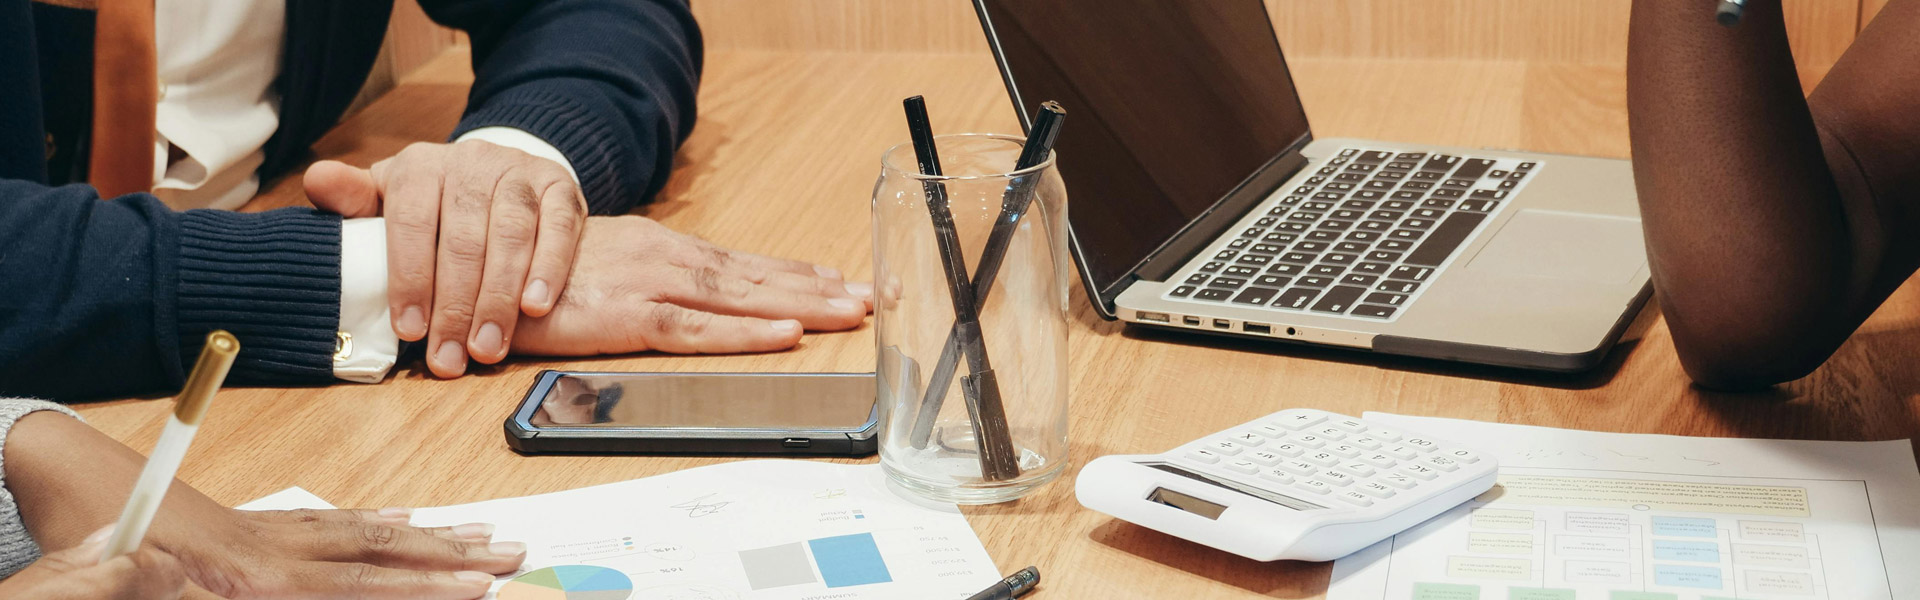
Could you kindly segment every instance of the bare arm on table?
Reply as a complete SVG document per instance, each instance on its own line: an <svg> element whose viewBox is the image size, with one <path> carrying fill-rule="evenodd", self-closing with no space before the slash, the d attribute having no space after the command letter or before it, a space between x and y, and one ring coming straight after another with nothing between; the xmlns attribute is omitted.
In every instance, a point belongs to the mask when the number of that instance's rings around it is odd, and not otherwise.
<svg viewBox="0 0 1920 600"><path fill-rule="evenodd" d="M1788 46L1779 0L1748 0L1745 22L1731 29L1717 25L1710 0L1634 0L1630 33L1628 99L1634 166L1655 288L1685 369L1696 382L1713 388L1753 388L1799 378L1817 368L1920 264L1920 0L1892 0L1807 98L1803 98Z"/></svg>

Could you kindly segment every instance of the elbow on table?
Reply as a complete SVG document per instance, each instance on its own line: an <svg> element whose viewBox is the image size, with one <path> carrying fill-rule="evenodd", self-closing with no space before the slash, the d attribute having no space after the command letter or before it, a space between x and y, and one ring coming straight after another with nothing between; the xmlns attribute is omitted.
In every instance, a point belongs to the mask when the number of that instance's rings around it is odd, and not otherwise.
<svg viewBox="0 0 1920 600"><path fill-rule="evenodd" d="M1838 344L1808 343L1809 335L1736 336L1716 335L1684 335L1678 329L1674 333L1674 342L1683 368L1695 384L1703 388L1722 391L1756 391L1805 377L1822 365L1832 354Z"/></svg>

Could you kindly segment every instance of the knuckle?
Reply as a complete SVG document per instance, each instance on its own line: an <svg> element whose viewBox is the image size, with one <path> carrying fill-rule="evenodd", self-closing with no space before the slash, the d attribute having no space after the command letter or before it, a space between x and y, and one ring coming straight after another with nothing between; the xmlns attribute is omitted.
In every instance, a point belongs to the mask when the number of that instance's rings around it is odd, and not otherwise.
<svg viewBox="0 0 1920 600"><path fill-rule="evenodd" d="M345 589L356 590L369 590L374 588L379 584L380 572L379 568L367 563L353 563L346 566L340 570L338 583Z"/></svg>
<svg viewBox="0 0 1920 600"><path fill-rule="evenodd" d="M484 261L486 253L485 239L477 241L473 240L460 240L444 245L440 248L442 259L454 265L463 265L467 266L478 265Z"/></svg>
<svg viewBox="0 0 1920 600"><path fill-rule="evenodd" d="M684 310L674 305L668 304L657 304L649 310L646 317L647 327L650 331L661 334L673 332L682 318L681 314Z"/></svg>
<svg viewBox="0 0 1920 600"><path fill-rule="evenodd" d="M523 179L508 183L497 193L496 202L502 202L529 214L537 214L540 207L540 200L539 196L530 184Z"/></svg>
<svg viewBox="0 0 1920 600"><path fill-rule="evenodd" d="M478 305L488 307L488 312L496 317L507 316L506 325L513 322L512 315L516 313L519 302L517 294L504 281L486 287L482 290Z"/></svg>
<svg viewBox="0 0 1920 600"><path fill-rule="evenodd" d="M721 276L719 271L711 267L700 267L689 270L688 273L696 294L703 296L712 296L719 295L721 288L720 280Z"/></svg>
<svg viewBox="0 0 1920 600"><path fill-rule="evenodd" d="M457 327L461 324L471 323L474 311L473 306L467 302L453 302L437 308L437 316L442 320L440 325ZM437 325L434 329L440 329Z"/></svg>
<svg viewBox="0 0 1920 600"><path fill-rule="evenodd" d="M490 243L515 248L525 248L530 247L537 241L537 231L534 225L526 219L519 219L506 219L496 225L492 234Z"/></svg>
<svg viewBox="0 0 1920 600"><path fill-rule="evenodd" d="M377 525L359 525L353 534L357 542L363 550L371 554L383 553L393 549L398 538L398 531L393 528Z"/></svg>

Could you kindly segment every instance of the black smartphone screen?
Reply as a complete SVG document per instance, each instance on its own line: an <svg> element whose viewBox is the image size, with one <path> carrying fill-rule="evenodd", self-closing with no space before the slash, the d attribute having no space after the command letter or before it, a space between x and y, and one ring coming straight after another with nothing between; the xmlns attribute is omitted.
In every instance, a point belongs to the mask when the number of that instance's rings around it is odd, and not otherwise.
<svg viewBox="0 0 1920 600"><path fill-rule="evenodd" d="M562 373L553 379L526 422L538 428L606 428L859 431L869 422L874 406L876 392L874 374L809 373L795 374L680 373L591 374Z"/></svg>

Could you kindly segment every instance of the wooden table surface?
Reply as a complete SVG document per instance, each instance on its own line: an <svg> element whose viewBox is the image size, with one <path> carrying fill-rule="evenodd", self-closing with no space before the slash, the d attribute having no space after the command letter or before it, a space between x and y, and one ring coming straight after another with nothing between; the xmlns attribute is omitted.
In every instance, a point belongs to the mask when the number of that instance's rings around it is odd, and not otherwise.
<svg viewBox="0 0 1920 600"><path fill-rule="evenodd" d="M1826 366L1807 379L1760 394L1716 394L1690 388L1654 308L1637 340L1624 342L1596 372L1574 377L1546 377L1433 362L1138 330L1103 321L1087 305L1076 283L1071 329L1071 454L1076 466L1104 454L1160 451L1223 427L1287 407L1311 407L1351 414L1378 411L1608 431L1780 438L1872 440L1920 436L1920 286L1906 285ZM868 371L875 367L871 323L853 332L809 335L793 352L732 357L683 357L649 354L568 361L514 360L453 381L435 380L417 363L404 365L383 385L342 384L320 389L233 389L222 392L180 476L221 502L239 503L297 484L341 506L434 506L555 491L647 476L728 460L723 458L525 457L507 449L500 425L540 369L668 371ZM868 201L883 149L906 138L897 102L907 95L926 94L941 131L1019 131L990 56L716 52L708 55L698 128L681 151L669 187L643 214L727 247L838 266L863 279L871 273ZM1624 157L1628 153L1623 74L1618 67L1503 62L1296 60L1295 75L1317 134ZM1328 582L1328 564L1251 562L1083 509L1072 499L1071 472L1024 501L964 511L996 562L1007 571L1035 563L1046 575L1041 598L1318 598ZM457 120L470 78L464 54L454 51L342 125L316 147L318 155L366 165L418 140L441 141ZM85 405L80 410L96 427L142 451L154 444L168 402L136 399ZM297 181L280 181L251 208L304 204Z"/></svg>

